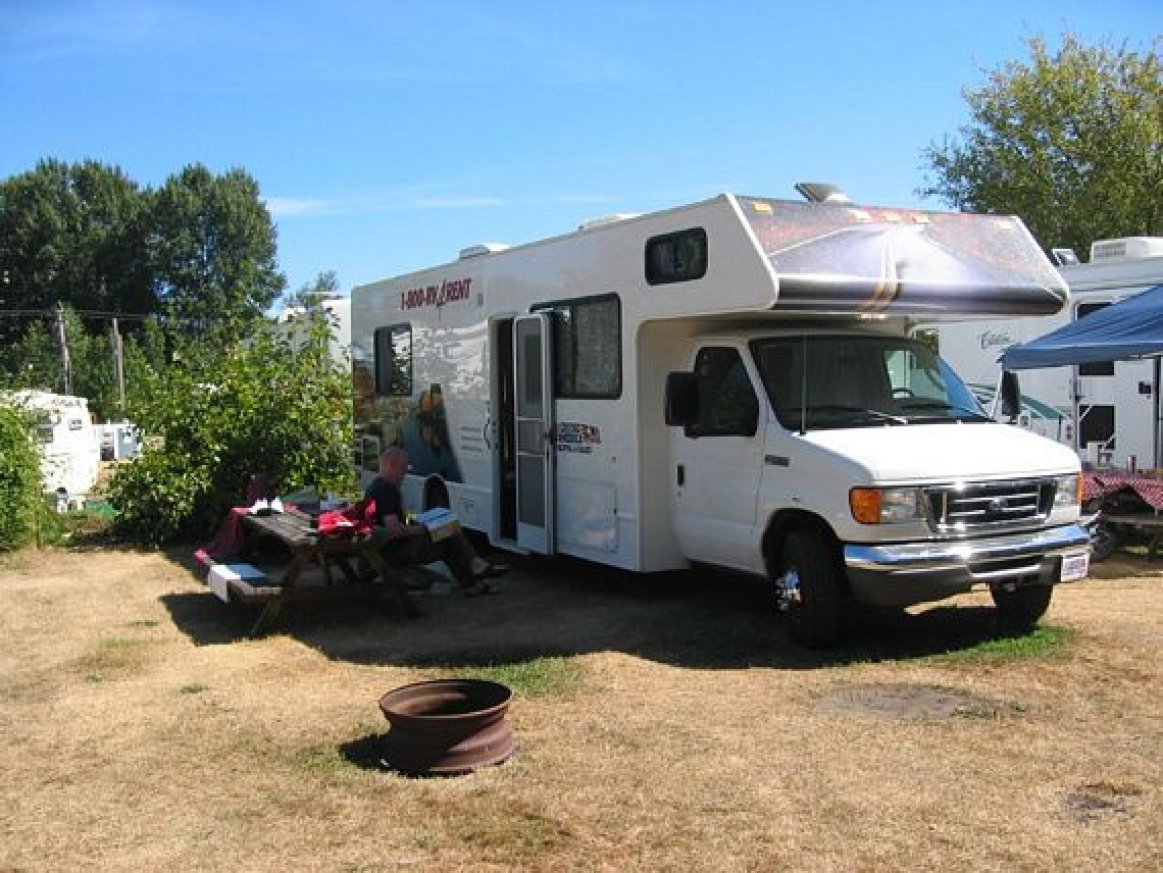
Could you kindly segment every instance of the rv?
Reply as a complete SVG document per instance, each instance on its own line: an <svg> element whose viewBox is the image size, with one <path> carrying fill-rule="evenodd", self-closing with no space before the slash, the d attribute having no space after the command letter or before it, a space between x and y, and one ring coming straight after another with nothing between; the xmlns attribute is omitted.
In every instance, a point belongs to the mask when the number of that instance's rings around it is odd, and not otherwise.
<svg viewBox="0 0 1163 873"><path fill-rule="evenodd" d="M1032 370L1022 373L1022 410L1015 423L1066 445L1092 464L1132 469L1160 464L1155 448L1156 382L1153 360L1131 360ZM1071 292L1071 303L1057 313L1043 316L934 325L939 353L966 379L970 387L987 406L991 404L999 374L998 358L1009 346L1027 342L1118 301L1163 283L1163 238L1137 237L1096 241L1092 246L1088 263L1080 263L1069 251L1055 250L1061 274Z"/></svg>
<svg viewBox="0 0 1163 873"><path fill-rule="evenodd" d="M336 297L321 300L315 309L309 310L299 306L285 308L275 316L274 320L280 335L287 339L294 348L298 348L307 334L306 320L315 315L321 315L327 319L329 328L328 351L332 361L345 368L349 365L348 351L350 346L351 330L350 322L351 302L349 298Z"/></svg>
<svg viewBox="0 0 1163 873"><path fill-rule="evenodd" d="M1088 541L1078 519L1079 461L1067 448L989 419L955 373L910 332L920 317L1056 313L1069 297L1061 279L1018 219L725 195L648 215L600 218L564 235L513 247L490 243L466 249L453 262L353 289L351 319L356 447L364 484L374 475L381 448L402 444L412 460L403 495L410 509L450 506L464 527L479 531L498 547L524 553L562 554L644 573L708 564L766 578L801 643L824 646L836 641L845 602L907 607L988 585L1003 616L1028 627L1045 612L1055 583L1087 575Z"/></svg>
<svg viewBox="0 0 1163 873"><path fill-rule="evenodd" d="M40 442L42 483L45 491L53 493L60 509L82 506L85 495L91 490L97 480L101 457L101 435L90 414L87 399L35 390L22 390L5 395L3 399L12 406L27 411L35 420L35 432Z"/></svg>

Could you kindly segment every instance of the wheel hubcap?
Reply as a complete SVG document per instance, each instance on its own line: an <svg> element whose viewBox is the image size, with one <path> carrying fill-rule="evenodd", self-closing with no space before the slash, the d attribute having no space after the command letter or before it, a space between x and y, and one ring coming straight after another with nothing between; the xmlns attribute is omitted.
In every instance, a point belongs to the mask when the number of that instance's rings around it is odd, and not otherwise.
<svg viewBox="0 0 1163 873"><path fill-rule="evenodd" d="M777 602L780 610L784 612L790 611L794 606L798 606L801 602L800 581L798 570L794 568L788 568L776 581Z"/></svg>

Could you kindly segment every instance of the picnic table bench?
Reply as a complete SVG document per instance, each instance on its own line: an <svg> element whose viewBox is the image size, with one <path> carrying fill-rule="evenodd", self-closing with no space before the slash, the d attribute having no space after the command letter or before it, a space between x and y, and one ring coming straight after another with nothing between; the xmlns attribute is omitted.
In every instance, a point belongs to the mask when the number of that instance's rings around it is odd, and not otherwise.
<svg viewBox="0 0 1163 873"><path fill-rule="evenodd" d="M260 635L275 621L286 603L296 601L344 599L374 595L384 597L406 616L413 617L420 614L409 593L405 577L399 570L388 566L372 538L322 535L314 528L312 516L295 510L265 515L245 513L240 516L244 537L241 557L248 558L262 538L270 538L284 545L292 557L279 577L236 578L232 573L227 585L230 601L260 606L260 612L250 631L251 636ZM321 571L322 583L305 584L303 572L313 566Z"/></svg>

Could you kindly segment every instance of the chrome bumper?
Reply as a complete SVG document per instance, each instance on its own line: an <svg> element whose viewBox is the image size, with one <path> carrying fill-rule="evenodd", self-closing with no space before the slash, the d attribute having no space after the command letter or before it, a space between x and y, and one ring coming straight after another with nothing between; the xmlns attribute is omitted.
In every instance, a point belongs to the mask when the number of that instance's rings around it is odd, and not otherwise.
<svg viewBox="0 0 1163 873"><path fill-rule="evenodd" d="M1054 584L1057 580L1062 558L1090 550L1090 540L1087 531L1077 524L1038 531L973 540L890 544L846 544L843 555L853 593L858 600L872 604L900 606L939 599L969 590L978 585L1000 582L1015 584Z"/></svg>

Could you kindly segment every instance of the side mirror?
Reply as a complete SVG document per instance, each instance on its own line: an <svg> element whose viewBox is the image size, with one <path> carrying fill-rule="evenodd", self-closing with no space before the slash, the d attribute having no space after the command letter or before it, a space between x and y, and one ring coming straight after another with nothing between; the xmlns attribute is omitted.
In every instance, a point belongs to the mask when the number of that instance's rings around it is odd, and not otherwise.
<svg viewBox="0 0 1163 873"><path fill-rule="evenodd" d="M1012 422L1021 414L1021 393L1020 384L1017 374L1012 371L1003 371L1001 383L1001 414Z"/></svg>
<svg viewBox="0 0 1163 873"><path fill-rule="evenodd" d="M672 372L667 375L665 394L665 423L669 426L679 426L688 427L698 422L699 416L699 397L698 380L693 372Z"/></svg>

